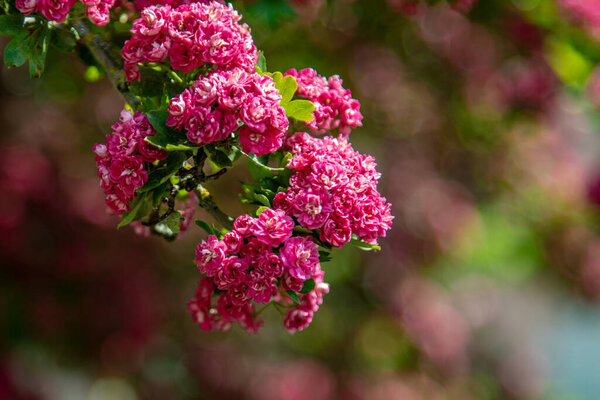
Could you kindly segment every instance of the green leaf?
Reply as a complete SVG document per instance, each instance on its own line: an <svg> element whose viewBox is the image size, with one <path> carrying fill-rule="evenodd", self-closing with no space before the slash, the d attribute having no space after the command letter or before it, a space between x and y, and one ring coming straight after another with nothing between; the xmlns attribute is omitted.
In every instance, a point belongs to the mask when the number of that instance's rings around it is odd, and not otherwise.
<svg viewBox="0 0 600 400"><path fill-rule="evenodd" d="M315 108L313 103L308 100L298 99L300 100L294 100L289 102L284 108L288 117L293 118L299 121L308 122L312 121L314 118L313 113Z"/></svg>
<svg viewBox="0 0 600 400"><path fill-rule="evenodd" d="M319 261L322 263L330 261L332 259L329 252L320 250L319 253Z"/></svg>
<svg viewBox="0 0 600 400"><path fill-rule="evenodd" d="M152 207L155 208L159 205L164 194L165 193L168 186L168 182L164 182L164 183L160 185L156 188L155 189L152 194L153 198L152 199Z"/></svg>
<svg viewBox="0 0 600 400"><path fill-rule="evenodd" d="M313 278L309 278L309 279L305 281L303 286L299 293L304 294L308 293L314 289L315 287L315 282Z"/></svg>
<svg viewBox="0 0 600 400"><path fill-rule="evenodd" d="M131 210L121 215L121 221L118 225L117 228L123 227L140 218L145 214L146 210L146 194L139 194L130 202Z"/></svg>
<svg viewBox="0 0 600 400"><path fill-rule="evenodd" d="M155 135L146 137L145 140L150 143L158 147L169 151L192 150L199 147L188 141L184 133L166 126L166 122L168 115L168 110L152 110L146 113L148 120L156 131Z"/></svg>
<svg viewBox="0 0 600 400"><path fill-rule="evenodd" d="M261 49L261 51L258 51L258 57L256 66L257 68L257 72L262 75L265 72L267 72L267 66L266 59L264 55L264 53Z"/></svg>
<svg viewBox="0 0 600 400"><path fill-rule="evenodd" d="M76 39L74 35L70 30L57 28L50 31L50 44L54 47L60 51L65 52L70 52L74 51L76 44Z"/></svg>
<svg viewBox="0 0 600 400"><path fill-rule="evenodd" d="M130 85L132 91L139 96L148 97L161 96L168 78L164 72L148 67L140 68L140 80L135 82Z"/></svg>
<svg viewBox="0 0 600 400"><path fill-rule="evenodd" d="M15 66L19 67L23 65L27 61L28 57L26 38L23 34L12 39L6 46L4 52L4 61L8 68Z"/></svg>
<svg viewBox="0 0 600 400"><path fill-rule="evenodd" d="M254 199L259 203L265 206L266 207L271 207L271 205L269 199L263 194L254 193Z"/></svg>
<svg viewBox="0 0 600 400"><path fill-rule="evenodd" d="M349 242L349 244L362 250L365 251L381 250L380 246L376 244L372 245L354 238Z"/></svg>
<svg viewBox="0 0 600 400"><path fill-rule="evenodd" d="M275 84L276 88L282 96L281 105L285 110L286 107L293 97L298 87L296 80L293 76L282 76ZM281 75L280 73L277 74Z"/></svg>
<svg viewBox="0 0 600 400"><path fill-rule="evenodd" d="M181 213L180 211L175 211L170 214L167 217L163 222L170 231L174 234L176 234L180 232L180 221L182 220Z"/></svg>
<svg viewBox="0 0 600 400"><path fill-rule="evenodd" d="M290 290L286 290L286 292L289 296L295 303L299 305L300 303L299 299L296 292Z"/></svg>
<svg viewBox="0 0 600 400"><path fill-rule="evenodd" d="M31 77L40 77L44 70L48 44L49 32L47 28L43 26L34 31L29 38L28 43L29 73Z"/></svg>
<svg viewBox="0 0 600 400"><path fill-rule="evenodd" d="M233 166L232 161L227 153L210 145L204 147L205 152L208 157L214 164L220 168L228 168Z"/></svg>
<svg viewBox="0 0 600 400"><path fill-rule="evenodd" d="M261 161L255 154L251 153L246 153L242 151L241 153L245 156L257 167L261 168L261 169L273 172L283 171L286 168L274 168L264 164Z"/></svg>
<svg viewBox="0 0 600 400"><path fill-rule="evenodd" d="M20 14L13 14L9 15L0 15L0 35L11 36L16 36L22 33L24 29L24 15Z"/></svg>
<svg viewBox="0 0 600 400"><path fill-rule="evenodd" d="M198 226L204 230L210 235L217 235L217 233L213 227L204 221L200 220L196 220L195 222Z"/></svg>
<svg viewBox="0 0 600 400"><path fill-rule="evenodd" d="M183 163L187 158L186 155L180 152L173 152L168 155L164 166L150 173L148 177L148 180L144 186L140 190L140 194L151 190L159 186L168 181L170 177L178 171L182 167Z"/></svg>

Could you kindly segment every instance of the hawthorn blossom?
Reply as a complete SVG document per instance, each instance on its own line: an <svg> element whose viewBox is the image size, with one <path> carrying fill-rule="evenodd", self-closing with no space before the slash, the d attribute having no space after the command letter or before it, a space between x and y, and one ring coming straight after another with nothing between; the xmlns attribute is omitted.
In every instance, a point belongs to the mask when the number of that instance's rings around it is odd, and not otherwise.
<svg viewBox="0 0 600 400"><path fill-rule="evenodd" d="M148 178L145 164L165 159L167 155L165 151L148 143L143 139L156 133L144 114L122 109L120 121L112 126L112 134L107 135L105 142L92 146L96 156L97 173L100 179L100 183L106 194L105 200L110 209L119 215L131 210L129 202L134 199L135 190L144 186Z"/></svg>
<svg viewBox="0 0 600 400"><path fill-rule="evenodd" d="M140 80L138 64L148 62L161 62L168 58L173 69L188 72L207 63L221 70L239 68L249 71L254 71L254 66L257 60L257 52L247 25L239 23L241 17L231 5L225 5L219 2L201 2L175 6L165 5L161 7L151 6L143 9L140 17L134 23L131 31L133 35L125 44L122 50L128 80Z"/></svg>
<svg viewBox="0 0 600 400"><path fill-rule="evenodd" d="M233 132L238 131L240 143L243 150L261 155L273 152L281 147L289 124L285 111L280 105L281 96L275 87L272 78L266 75L262 76L255 72L250 73L240 68L225 71L219 70L201 78L179 95L170 100L167 125L186 131L187 137L192 143L201 145L225 139ZM239 124L244 124L239 130Z"/></svg>
<svg viewBox="0 0 600 400"><path fill-rule="evenodd" d="M18 10L25 15L29 15L35 12L39 12L51 21L60 22L65 22L68 14L77 1L75 0L16 0L15 5ZM109 21L109 17L110 9L114 6L115 0L81 0L81 2L86 8L86 14L92 23L101 26L106 25Z"/></svg>
<svg viewBox="0 0 600 400"><path fill-rule="evenodd" d="M319 238L335 247L341 247L351 240L352 234L356 235L359 239L374 245L379 237L384 237L390 228L393 217L390 212L392 206L377 192L377 185L380 174L376 171L374 158L354 151L346 139L327 137L321 139L312 137L306 133L295 133L288 138L286 146L294 155L286 166L293 172L286 192L278 193L273 201L274 207L297 219L298 223L308 229L319 229Z"/></svg>
<svg viewBox="0 0 600 400"><path fill-rule="evenodd" d="M302 70L290 69L284 75L294 77L299 85L296 94L311 101L314 105L315 109L313 113L314 119L305 124L312 130L322 134L337 129L342 137L347 137L350 133L351 129L362 126L362 115L360 112L360 103L352 97L351 91L343 88L341 78L336 75L329 78L328 79L318 74L314 69L308 68Z"/></svg>

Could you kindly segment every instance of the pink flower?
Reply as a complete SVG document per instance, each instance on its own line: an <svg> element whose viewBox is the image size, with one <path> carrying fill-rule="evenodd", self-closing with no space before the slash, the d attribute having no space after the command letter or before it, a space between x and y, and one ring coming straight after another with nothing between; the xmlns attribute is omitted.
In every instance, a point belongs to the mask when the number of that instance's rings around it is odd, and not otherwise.
<svg viewBox="0 0 600 400"><path fill-rule="evenodd" d="M284 326L289 333L294 333L302 330L306 328L312 322L313 314L312 310L306 306L301 305L291 309L287 314L283 322Z"/></svg>
<svg viewBox="0 0 600 400"><path fill-rule="evenodd" d="M218 1L203 1L186 4L177 0L160 0L155 3L164 7L149 6L143 9L141 17L134 21L131 39L126 42L122 52L128 79L134 80L139 78L139 63L163 61L168 57L174 69L189 72L206 63L211 64L221 70L229 70L239 68L252 73L258 56L247 26L239 23L241 17L233 8ZM155 45L162 49L157 52L153 51ZM144 1L144 4L153 3Z"/></svg>
<svg viewBox="0 0 600 400"><path fill-rule="evenodd" d="M254 301L265 304L269 303L272 297L276 295L277 291L276 281L273 277L264 275L258 270L254 270L250 272L246 283L248 286L248 294Z"/></svg>
<svg viewBox="0 0 600 400"><path fill-rule="evenodd" d="M36 11L39 1L40 0L16 0L15 5L18 10L25 15L29 15L32 13Z"/></svg>
<svg viewBox="0 0 600 400"><path fill-rule="evenodd" d="M218 288L222 290L226 290L235 286L237 286L245 282L247 276L246 271L248 268L247 262L243 259L234 256L226 258L220 267L216 272L214 276L214 281Z"/></svg>
<svg viewBox="0 0 600 400"><path fill-rule="evenodd" d="M251 235L252 231L253 224L254 218L246 214L247 215L242 215L237 218L234 222L233 227L234 225L234 231L238 233L242 237L247 237Z"/></svg>
<svg viewBox="0 0 600 400"><path fill-rule="evenodd" d="M319 264L319 255L317 246L309 237L293 237L286 241L281 251L281 258L288 273L295 278L303 281L310 278Z"/></svg>
<svg viewBox="0 0 600 400"><path fill-rule="evenodd" d="M283 263L281 259L278 255L271 253L265 253L258 258L258 263L257 267L264 275L277 278L283 274Z"/></svg>
<svg viewBox="0 0 600 400"><path fill-rule="evenodd" d="M351 240L351 235L352 233L349 220L345 218L340 218L333 214L333 217L327 220L320 231L320 239L329 243L334 247L340 248Z"/></svg>
<svg viewBox="0 0 600 400"><path fill-rule="evenodd" d="M252 234L260 241L272 247L276 247L291 237L294 224L293 220L282 210L266 209L261 213L259 217L255 219L252 229Z"/></svg>
<svg viewBox="0 0 600 400"><path fill-rule="evenodd" d="M39 0L38 6L40 11L44 16L50 20L58 22L64 22L68 13L69 13L71 7L75 4L75 0Z"/></svg>
<svg viewBox="0 0 600 400"><path fill-rule="evenodd" d="M325 191L321 191L317 193L310 191L303 191L296 196L293 203L294 208L292 210L293 215L297 218L299 223L303 226L309 229L313 229L320 228L325 222L332 210L329 193Z"/></svg>
<svg viewBox="0 0 600 400"><path fill-rule="evenodd" d="M196 256L195 260L201 272L205 273L210 277L214 276L221 267L225 259L227 249L226 245L215 236L210 234L207 239L200 242L195 250Z"/></svg>
<svg viewBox="0 0 600 400"><path fill-rule="evenodd" d="M339 134L343 137L347 137L352 129L357 127L362 126L362 115L360 112L360 103L352 97L351 91L343 88L341 79L336 75L327 79L317 74L315 70L309 68L299 71L292 69L289 70L284 74L292 76L297 80L298 85L297 95L305 98L313 102L315 109L313 113L314 119L305 124L311 129L319 133L325 133L334 129L338 129Z"/></svg>
<svg viewBox="0 0 600 400"><path fill-rule="evenodd" d="M229 254L233 254L238 253L241 247L242 243L242 239L239 234L235 231L231 231L224 235L223 240L227 248L227 253Z"/></svg>

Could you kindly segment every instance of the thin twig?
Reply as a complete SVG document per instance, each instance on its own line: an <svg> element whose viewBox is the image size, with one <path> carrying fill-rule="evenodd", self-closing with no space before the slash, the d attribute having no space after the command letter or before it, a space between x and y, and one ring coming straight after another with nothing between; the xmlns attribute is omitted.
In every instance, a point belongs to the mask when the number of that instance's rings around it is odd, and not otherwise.
<svg viewBox="0 0 600 400"><path fill-rule="evenodd" d="M138 109L140 105L139 99L134 94L129 91L129 84L126 78L125 72L123 68L123 63L120 55L115 56L113 47L98 35L91 32L89 28L83 20L75 20L72 24L80 39L89 49L96 60L102 67L109 78L115 87L122 95L128 104L135 109Z"/></svg>
<svg viewBox="0 0 600 400"><path fill-rule="evenodd" d="M198 187L195 191L198 197L199 206L205 209L220 225L229 230L233 230L233 218L224 213L214 202L211 195L205 188L198 184Z"/></svg>

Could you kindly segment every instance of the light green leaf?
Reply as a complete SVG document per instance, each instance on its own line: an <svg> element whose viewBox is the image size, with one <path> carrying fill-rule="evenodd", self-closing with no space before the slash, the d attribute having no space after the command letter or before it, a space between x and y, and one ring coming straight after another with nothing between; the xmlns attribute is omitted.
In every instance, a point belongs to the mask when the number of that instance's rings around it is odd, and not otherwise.
<svg viewBox="0 0 600 400"><path fill-rule="evenodd" d="M293 76L285 76L280 79L275 85L282 97L281 105L285 110L286 107L293 97L298 87L296 80Z"/></svg>
<svg viewBox="0 0 600 400"><path fill-rule="evenodd" d="M315 108L313 103L308 100L298 99L300 100L294 100L289 102L284 108L288 117L293 118L299 121L308 122L312 121L314 118L313 113Z"/></svg>

